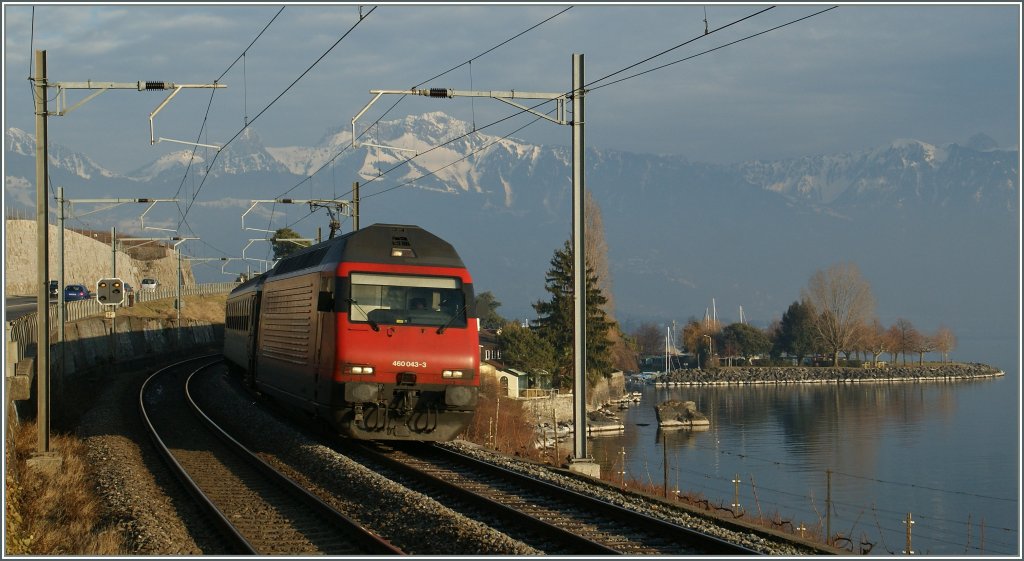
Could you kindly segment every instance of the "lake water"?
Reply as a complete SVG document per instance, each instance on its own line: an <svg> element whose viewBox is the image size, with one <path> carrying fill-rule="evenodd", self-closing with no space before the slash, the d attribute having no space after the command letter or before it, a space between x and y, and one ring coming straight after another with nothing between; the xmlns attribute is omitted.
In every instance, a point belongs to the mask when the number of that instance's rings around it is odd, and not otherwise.
<svg viewBox="0 0 1024 561"><path fill-rule="evenodd" d="M619 413L625 429L620 433L590 439L589 452L602 466L602 473L620 477L625 455L625 479L663 485L667 457L669 488L698 493L713 503L729 506L735 501L737 478L739 503L747 513L773 515L824 534L831 471L831 532L851 538L854 553L870 547L872 554L903 554L907 542L906 519L910 514L914 554L1020 556L1020 391L1019 340L973 343L971 349L993 351L953 357L958 360L984 362L1004 370L1004 377L969 382L770 385L693 388L642 386L642 401ZM653 405L672 399L694 401L712 423L707 431L659 430Z"/></svg>

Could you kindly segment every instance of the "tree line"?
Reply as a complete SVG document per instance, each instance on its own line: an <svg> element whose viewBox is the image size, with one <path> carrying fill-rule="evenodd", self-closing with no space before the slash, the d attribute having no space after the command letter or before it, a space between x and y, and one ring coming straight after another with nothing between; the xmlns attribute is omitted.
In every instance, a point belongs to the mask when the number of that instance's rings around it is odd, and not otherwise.
<svg viewBox="0 0 1024 561"><path fill-rule="evenodd" d="M544 279L544 286L547 297L531 304L537 316L528 322L505 320L496 311L501 304L489 291L476 296L476 309L483 328L496 331L503 364L508 367L527 372L536 382L538 378L549 377L553 388L572 388L574 373L573 342L574 332L574 266L571 240L567 240L561 248L555 250ZM590 386L617 370L636 370L636 348L621 330L614 316L614 305L601 210L588 191L584 201L585 206L584 243L586 247L584 285L586 293L586 377Z"/></svg>
<svg viewBox="0 0 1024 561"><path fill-rule="evenodd" d="M906 365L908 355L916 355L921 364L926 353L939 352L944 363L957 343L954 333L947 326L941 326L933 333L921 332L907 319L901 317L888 327L884 326L875 314L875 304L869 282L863 278L855 264L842 263L814 273L801 291L801 297L765 330L739 322L723 326L712 319L690 319L684 327L677 343L685 350L695 356L698 365L718 364L721 359L736 358L748 363L754 358L768 358L776 364L784 357L803 365L805 357L827 356L832 365L840 366L840 354L848 363L855 355L876 366L881 356L888 354L891 362L896 363L901 355ZM659 327L647 322L631 333L640 353L654 355L664 352L664 338Z"/></svg>
<svg viewBox="0 0 1024 561"><path fill-rule="evenodd" d="M711 318L689 320L674 343L695 357L698 368L735 360L750 364L755 358L776 363L796 361L799 366L808 357L827 357L831 365L840 366L840 355L849 363L854 355L877 366L880 356L889 354L893 363L916 353L921 364L926 353L939 352L944 363L958 342L951 329L942 325L933 333L920 332L909 319L899 318L889 327L882 325L875 312L875 302L870 285L854 263L840 263L814 273L786 312L764 330L741 322L723 326ZM567 241L554 255L544 279L548 298L532 305L538 317L528 322L505 320L496 311L501 304L489 291L477 295L476 308L483 328L496 331L503 364L536 376L550 376L553 387L571 387L573 376L573 266L571 242ZM586 205L585 243L587 250L585 259L587 378L590 385L617 370L637 370L640 356L661 355L665 350L665 339L659 327L647 322L626 336L615 319L607 253L600 208L587 194Z"/></svg>

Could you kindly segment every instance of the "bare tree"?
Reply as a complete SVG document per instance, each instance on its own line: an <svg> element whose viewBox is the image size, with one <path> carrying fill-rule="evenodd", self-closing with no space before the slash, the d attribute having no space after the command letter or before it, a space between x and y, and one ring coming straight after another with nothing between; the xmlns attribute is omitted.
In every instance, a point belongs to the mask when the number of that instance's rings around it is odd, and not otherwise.
<svg viewBox="0 0 1024 561"><path fill-rule="evenodd" d="M935 337L923 334L919 334L915 341L914 352L919 353L919 365L923 365L923 357L925 353L932 352L936 349Z"/></svg>
<svg viewBox="0 0 1024 561"><path fill-rule="evenodd" d="M955 336L951 329L941 324L934 337L935 341L935 350L942 354L942 362L948 362L948 354L956 347L957 341Z"/></svg>
<svg viewBox="0 0 1024 561"><path fill-rule="evenodd" d="M870 324L864 328L860 338L862 349L872 356L872 366L878 366L878 357L889 350L888 343L888 339L886 335L886 330L877 318L874 318Z"/></svg>
<svg viewBox="0 0 1024 561"><path fill-rule="evenodd" d="M665 335L663 330L653 323L643 323L632 333L637 345L639 353L643 355L656 355L664 352L665 342Z"/></svg>
<svg viewBox="0 0 1024 561"><path fill-rule="evenodd" d="M605 297L606 301L602 307L609 318L614 321L614 312L615 306L613 297L612 284L608 256L608 248L605 238L603 220L600 207L588 189L585 193L585 213L584 236L586 264L592 269L597 278L597 286Z"/></svg>
<svg viewBox="0 0 1024 561"><path fill-rule="evenodd" d="M841 263L814 273L802 293L803 298L812 304L818 313L815 319L816 332L821 342L833 355L834 365L838 366L839 353L851 349L859 327L866 324L874 312L874 301L869 282L862 277L856 265L852 263Z"/></svg>
<svg viewBox="0 0 1024 561"><path fill-rule="evenodd" d="M902 345L899 331L895 323L886 330L883 344L886 350L890 355L890 361L893 365L897 364Z"/></svg>
<svg viewBox="0 0 1024 561"><path fill-rule="evenodd" d="M709 367L716 366L715 356L716 350L712 342L722 330L719 322L710 319L701 321L691 318L684 327L680 337L684 347L690 352L697 355L699 363Z"/></svg>
<svg viewBox="0 0 1024 561"><path fill-rule="evenodd" d="M889 331L890 343L893 347L894 352L898 355L899 353L903 353L903 364L906 365L906 356L908 352L916 352L920 344L921 335L909 320L899 317Z"/></svg>
<svg viewBox="0 0 1024 561"><path fill-rule="evenodd" d="M638 367L636 353L629 347L626 337L615 318L615 303L608 256L608 247L606 243L602 216L600 207L590 192L586 191L584 200L585 220L584 229L585 259L587 267L592 270L596 278L596 285L604 297L604 301L601 307L610 323L609 336L613 366L620 370L634 370Z"/></svg>

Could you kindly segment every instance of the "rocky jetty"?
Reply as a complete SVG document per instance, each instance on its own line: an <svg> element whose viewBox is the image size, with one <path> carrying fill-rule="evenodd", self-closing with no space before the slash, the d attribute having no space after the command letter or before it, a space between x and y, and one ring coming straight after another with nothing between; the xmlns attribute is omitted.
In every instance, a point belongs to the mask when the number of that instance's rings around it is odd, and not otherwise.
<svg viewBox="0 0 1024 561"><path fill-rule="evenodd" d="M598 410L587 412L587 424L588 434L612 432L616 432L624 430L624 426L621 422L618 416L608 409L603 408Z"/></svg>
<svg viewBox="0 0 1024 561"><path fill-rule="evenodd" d="M696 405L694 401L684 401L670 400L655 406L656 416L660 427L705 427L711 425L707 417L696 409Z"/></svg>
<svg viewBox="0 0 1024 561"><path fill-rule="evenodd" d="M834 367L733 367L702 370L691 369L674 371L658 380L656 384L683 386L802 383L910 382L937 381L956 381L989 378L1003 376L1004 372L991 366L978 363L951 363L947 364L918 366L912 365L876 368Z"/></svg>

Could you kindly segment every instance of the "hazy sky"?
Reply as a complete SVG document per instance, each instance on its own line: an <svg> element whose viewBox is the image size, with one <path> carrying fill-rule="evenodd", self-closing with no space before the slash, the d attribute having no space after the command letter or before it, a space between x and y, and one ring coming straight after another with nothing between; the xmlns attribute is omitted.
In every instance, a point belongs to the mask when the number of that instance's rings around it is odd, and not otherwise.
<svg viewBox="0 0 1024 561"><path fill-rule="evenodd" d="M70 5L4 3L4 126L34 132L29 76L32 49L46 49L50 82L161 80L189 84L220 82L229 86L211 98L210 90L184 90L156 117L156 136L194 141L210 106L204 142L221 144L241 130L247 118L267 146L315 145L329 128L344 127L370 99L369 89L408 89L454 67L458 68L423 85L461 89L555 92L571 90L571 55L585 54L585 81L589 83L689 40L695 41L612 78L616 79L688 57L692 59L593 91L587 96L587 145L595 148L678 154L694 161L730 162L860 150L905 137L935 143L962 142L976 133L986 133L1004 147L1017 147L1020 139L1020 5L1013 3L982 5L840 5L836 9L705 54L700 53L818 12L833 5L785 4L726 28L720 28L771 6L711 4L577 5L518 37L511 38L568 8L571 4L463 5L364 5L359 25L359 4ZM150 146L148 116L166 96L166 92L108 91L67 116L50 118L51 143L65 145L116 171L128 172L182 146L168 142ZM439 110L482 127L517 111L492 99L419 99L405 98L388 118ZM514 135L530 143L570 144L570 129L541 121ZM485 131L503 135L527 122L522 115ZM372 120L399 98L390 95L367 114ZM284 9L257 41L252 42L284 5ZM71 91L69 104L87 95Z"/></svg>

